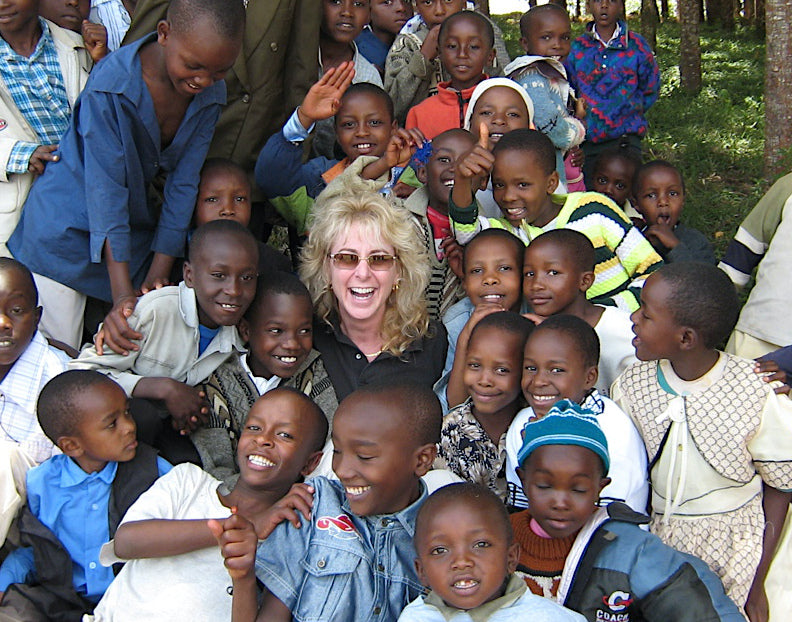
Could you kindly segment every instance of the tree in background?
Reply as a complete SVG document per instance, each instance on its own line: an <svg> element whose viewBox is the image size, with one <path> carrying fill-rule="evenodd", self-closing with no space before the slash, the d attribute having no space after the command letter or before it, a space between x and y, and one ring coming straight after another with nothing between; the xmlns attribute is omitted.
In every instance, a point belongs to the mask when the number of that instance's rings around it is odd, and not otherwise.
<svg viewBox="0 0 792 622"><path fill-rule="evenodd" d="M765 176L769 178L789 169L792 152L792 61L792 3L788 0L765 0L766 47L765 82L764 92L765 114L765 137L764 164Z"/></svg>
<svg viewBox="0 0 792 622"><path fill-rule="evenodd" d="M641 0L640 17L640 28L641 34L648 42L652 50L656 52L657 46L657 29L659 22L659 13L655 0Z"/></svg>

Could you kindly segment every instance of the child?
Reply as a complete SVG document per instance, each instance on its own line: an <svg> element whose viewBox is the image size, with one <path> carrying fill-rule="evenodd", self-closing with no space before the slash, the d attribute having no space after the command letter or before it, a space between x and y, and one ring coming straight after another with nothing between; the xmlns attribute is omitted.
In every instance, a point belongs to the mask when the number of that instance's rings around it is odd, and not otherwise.
<svg viewBox="0 0 792 622"><path fill-rule="evenodd" d="M658 98L660 78L658 66L647 42L637 33L629 32L626 21L620 19L624 9L624 0L588 0L588 8L594 20L587 25L585 33L573 41L570 53L566 60L567 74L571 85L587 104L586 139L582 146L585 155L584 174L587 189L592 187L592 174L600 153L620 142L625 136L633 150L641 152L641 141L647 130L646 113Z"/></svg>
<svg viewBox="0 0 792 622"><path fill-rule="evenodd" d="M441 25L438 38L439 57L443 68L450 76L450 81L437 83L437 94L412 107L408 112L405 127L409 128L417 127L429 141L445 130L463 127L467 107L475 87L488 76L484 73L484 68L492 64L495 55L494 44L494 33L492 25L486 17L474 11L462 11L449 17Z"/></svg>
<svg viewBox="0 0 792 622"><path fill-rule="evenodd" d="M242 339L247 343L248 353L226 359L201 386L212 409L207 426L192 433L191 438L198 451L204 470L216 478L228 481L239 471L239 464L235 461L236 447L250 409L259 397L280 386L295 388L316 402L330 422L337 407L337 398L319 353L313 349L313 307L309 292L296 276L285 272L276 272L258 277L256 296L238 326Z"/></svg>
<svg viewBox="0 0 792 622"><path fill-rule="evenodd" d="M473 328L466 350L465 364L462 381L469 398L444 416L435 468L447 468L466 480L486 486L505 502L507 481L504 467L506 454L506 431L522 405L520 388L524 344L533 326L530 321L516 313L505 311L484 316Z"/></svg>
<svg viewBox="0 0 792 622"><path fill-rule="evenodd" d="M430 495L417 515L414 540L418 556L415 563L421 581L432 590L428 595L419 597L402 612L398 622L422 621L469 620L512 621L517 620L548 621L583 620L580 616L530 592L521 578L514 573L519 554L506 510L493 493L480 485L461 483L447 486Z"/></svg>
<svg viewBox="0 0 792 622"><path fill-rule="evenodd" d="M601 494L609 482L608 473L617 470L610 465L609 443L595 416L566 399L555 405L543 419L527 425L519 453L519 476L532 509L511 515L510 519L521 552L518 567L531 591L550 598L584 615L588 621L627 620L698 622L705 620L738 622L744 618L725 595L717 577L701 560L673 549L638 527L647 518L618 502L600 508Z"/></svg>
<svg viewBox="0 0 792 622"><path fill-rule="evenodd" d="M471 331L479 320L487 314L502 311L522 312L521 281L521 269L524 247L518 239L506 231L494 229L479 234L464 247L462 260L463 284L467 296L448 310L443 320L448 336L448 348L443 374L434 387L445 413L452 406L462 404L468 397L462 378L467 354L467 346Z"/></svg>
<svg viewBox="0 0 792 622"><path fill-rule="evenodd" d="M454 187L449 204L449 212L457 240L464 244L482 228L493 227L505 228L519 236L526 244L543 232L554 229L567 228L578 230L589 238L595 246L598 261L595 267L595 281L586 296L593 301L617 306L630 310L637 308L640 289L646 276L662 264L662 260L647 241L613 202L598 193L576 193L553 196L559 179L555 167L555 153L552 143L546 136L534 130L518 129L504 135L490 153L483 137L466 157L458 162ZM487 174L492 169L493 195L503 214L500 219L489 219L477 215L477 203L472 193L474 181Z"/></svg>
<svg viewBox="0 0 792 622"><path fill-rule="evenodd" d="M319 43L319 76L332 68L338 70L343 63L351 63L355 69L352 83L370 83L381 88L383 84L379 72L358 50L354 40L362 31L370 16L370 0L322 0L323 15L320 28ZM318 119L313 134L312 150L314 155L332 159L335 155L336 133L332 119Z"/></svg>
<svg viewBox="0 0 792 622"><path fill-rule="evenodd" d="M0 325L5 343L0 356L0 393L3 397L0 407L0 446L6 442L16 444L35 462L42 462L52 455L54 446L41 429L36 418L35 405L42 387L55 376L65 371L68 359L61 351L50 346L38 330L41 309L38 305L38 292L30 272L25 266L13 259L2 257L0 261Z"/></svg>
<svg viewBox="0 0 792 622"><path fill-rule="evenodd" d="M222 77L240 53L245 12L240 0L219 4L211 0L175 0L169 5L168 20L159 22L158 31L99 64L74 111L73 119L59 146L59 161L51 163L30 194L21 220L8 244L12 253L33 271L44 306L42 328L52 337L78 348L82 341L83 314L87 295L114 303L109 316L127 331L126 319L137 303L136 290L147 291L168 282L174 258L182 254L197 192L198 174L206 155L225 92ZM163 208L154 210L148 202L147 188L155 176L166 172ZM69 209L62 209L68 199Z"/></svg>
<svg viewBox="0 0 792 622"><path fill-rule="evenodd" d="M251 219L251 189L248 177L243 168L230 160L219 158L208 158L202 167L193 219L196 228L213 220L224 219L235 220L247 228ZM287 257L264 242L259 241L259 273L263 274L271 270L291 271L291 264ZM181 271L175 280L176 283L180 280Z"/></svg>
<svg viewBox="0 0 792 622"><path fill-rule="evenodd" d="M761 199L741 224L733 240L729 245L719 267L726 272L738 288L744 288L750 280L753 270L758 266L755 283L740 314L739 319L726 347L727 352L747 358L756 358L792 343L792 327L788 321L789 311L792 306L792 288L784 286L788 273L788 267L792 261L792 248L787 243L792 237L792 173L780 178Z"/></svg>
<svg viewBox="0 0 792 622"><path fill-rule="evenodd" d="M135 438L135 424L129 413L128 400L122 388L104 375L91 371L68 371L54 378L42 389L38 404L38 418L43 431L62 452L29 471L27 477L27 508L18 520L24 548L13 551L0 567L0 593L4 593L0 615L15 613L25 620L78 619L81 613L89 613L114 578L113 570L99 565L99 549L113 534L124 512L157 478L171 469L150 447L139 446Z"/></svg>
<svg viewBox="0 0 792 622"><path fill-rule="evenodd" d="M293 389L278 388L257 399L240 434L236 454L240 469L239 481L230 492L216 479L192 464L179 464L138 499L126 514L115 536L113 558L124 561L129 560L97 606L94 620L107 622L177 619L212 622L231 619L230 581L216 540L205 519L237 513L261 526L294 483L310 473L319 460L327 432L327 419L308 397Z"/></svg>
<svg viewBox="0 0 792 622"><path fill-rule="evenodd" d="M636 200L636 208L645 222L643 233L666 263L685 261L696 261L714 265L717 263L709 240L699 231L683 224L679 221L685 200L685 187L684 180L679 170L667 161L655 160L641 166L636 173L634 183L634 192Z"/></svg>
<svg viewBox="0 0 792 622"><path fill-rule="evenodd" d="M587 322L596 332L601 346L598 367L599 373L595 387L603 396L608 396L612 384L627 367L636 361L632 344L631 324L628 313L615 307L592 304L585 296L594 279L595 253L590 240L580 232L569 229L558 229L541 235L533 240L525 250L523 269L523 295L538 320L561 314L573 315Z"/></svg>
<svg viewBox="0 0 792 622"><path fill-rule="evenodd" d="M595 331L584 321L571 315L555 315L543 321L533 332L526 343L523 362L522 392L529 406L517 414L509 428L506 440L506 473L509 484L508 505L521 508L526 506L516 471L522 431L527 423L543 419L558 400L568 399L594 413L612 447L613 480L603 492L608 498L623 501L637 512L646 510L648 496L646 451L638 431L625 413L614 403L595 389L598 373L599 341Z"/></svg>
<svg viewBox="0 0 792 622"><path fill-rule="evenodd" d="M410 108L422 102L428 97L437 94L437 83L448 80L439 61L439 31L442 24L448 17L465 9L466 4L465 0L421 0L414 5L417 15L407 22L393 43L386 60L384 87L393 99L396 117L399 122L403 122ZM497 52L497 63L501 68L510 62L499 30L495 28L495 48ZM484 72L491 75L499 75L502 71L496 67L487 67Z"/></svg>
<svg viewBox="0 0 792 622"><path fill-rule="evenodd" d="M0 63L0 116L3 120L1 150L0 187L2 206L0 220L0 256L10 256L6 244L20 218L22 207L35 178L43 172L47 163L59 159L54 152L68 126L72 109L78 96L85 86L92 63L80 37L38 16L39 3L35 0L28 2L10 2L6 10L14 14L0 25L0 49L3 59Z"/></svg>
<svg viewBox="0 0 792 622"><path fill-rule="evenodd" d="M625 141L616 146L603 151L597 160L597 164L593 169L591 190L606 195L614 201L632 221L634 225L641 227L644 223L640 215L635 209L631 203L634 199L633 183L636 172L642 163L638 153L629 148L629 144Z"/></svg>
<svg viewBox="0 0 792 622"><path fill-rule="evenodd" d="M413 15L413 7L410 0L371 0L370 11L370 22L357 37L355 41L359 51L369 62L375 66L381 76L384 75L386 58L392 44L404 25Z"/></svg>
<svg viewBox="0 0 792 622"><path fill-rule="evenodd" d="M375 156L379 159L354 172L365 179L376 179L399 162L388 161L388 151L394 137L413 147L424 142L397 129L390 97L379 87L366 83L350 85L353 73L352 65L348 63L326 72L318 82L311 87L301 106L296 109L281 131L272 136L261 151L256 166L256 182L272 204L284 218L302 234L307 233L307 224L315 199L330 182L340 175L360 156ZM340 161L319 156L303 163L303 142L317 120L329 118L335 114L336 138L346 157ZM381 159L386 165L380 166Z"/></svg>
<svg viewBox="0 0 792 622"><path fill-rule="evenodd" d="M369 385L352 393L340 403L332 425L333 467L341 482L318 477L311 480L313 499L310 513L304 516L298 529L289 524L281 524L257 547L252 525L236 516L224 521L220 541L233 582L235 621L288 619L303 620L395 620L402 609L422 591L412 563L416 555L412 540L416 515L427 494L421 478L430 468L435 457L441 422L440 406L431 391L419 385L394 383L387 385ZM259 610L256 597L257 577L267 587Z"/></svg>
<svg viewBox="0 0 792 622"><path fill-rule="evenodd" d="M715 348L729 333L736 320L739 304L732 282L717 267L688 262L667 265L647 280L641 308L632 315L636 357L641 361L627 370L613 386L612 397L634 420L644 440L650 458L652 493L652 531L669 545L702 558L721 578L728 595L755 620L767 603L763 584L777 545L792 490L792 402L779 395L753 371L755 363L720 352Z"/></svg>
<svg viewBox="0 0 792 622"><path fill-rule="evenodd" d="M563 64L570 52L571 28L569 16L563 7L551 3L533 7L520 18L520 44L527 54L512 61L504 70L505 75L519 83L527 92L534 104L534 121L537 129L549 137L556 149L556 170L559 175L559 183L566 187L567 180L564 163L564 153L580 145L583 141L586 131L585 125L569 111L569 103L574 100L574 92L571 91ZM580 103L573 113L583 118L585 114L585 107Z"/></svg>
<svg viewBox="0 0 792 622"><path fill-rule="evenodd" d="M108 54L107 41L107 29L100 23L88 22L91 5L91 0L40 0L39 7L39 15L65 29L70 30L81 35L86 49L90 55L93 62L97 63Z"/></svg>
<svg viewBox="0 0 792 622"><path fill-rule="evenodd" d="M147 424L144 440L156 441L166 451L172 451L172 447L165 446L164 427L169 416L174 428L185 435L204 424L209 413L205 395L196 385L207 377L228 357L245 349L236 327L253 299L255 292L258 258L256 242L251 233L236 221L220 220L208 223L196 231L190 242L189 257L184 266L184 281L178 286L164 287L144 295L129 320L129 326L141 336L136 349L124 354L108 353L99 355L94 345L86 346L79 358L71 363L72 368L96 369L109 375L122 386L130 397L161 401L166 413L155 412ZM174 461L186 461L175 453Z"/></svg>

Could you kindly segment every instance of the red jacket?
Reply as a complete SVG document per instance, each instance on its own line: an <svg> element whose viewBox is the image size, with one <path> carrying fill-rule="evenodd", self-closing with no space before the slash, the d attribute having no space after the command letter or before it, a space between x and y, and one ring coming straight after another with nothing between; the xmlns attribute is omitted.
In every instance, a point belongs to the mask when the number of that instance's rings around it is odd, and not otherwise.
<svg viewBox="0 0 792 622"><path fill-rule="evenodd" d="M463 127L466 110L472 94L476 85L460 92L449 88L450 81L438 83L438 93L410 109L407 116L405 125L406 129L418 128L424 135L427 140L431 140L446 130ZM487 75L483 75L482 80L487 78Z"/></svg>

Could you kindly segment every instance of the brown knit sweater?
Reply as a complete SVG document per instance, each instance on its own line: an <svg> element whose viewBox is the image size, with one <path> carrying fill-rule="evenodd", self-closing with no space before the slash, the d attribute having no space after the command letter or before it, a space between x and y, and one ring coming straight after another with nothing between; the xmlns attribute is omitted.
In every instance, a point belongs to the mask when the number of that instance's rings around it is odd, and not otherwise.
<svg viewBox="0 0 792 622"><path fill-rule="evenodd" d="M552 597L556 596L566 558L570 551L575 540L577 533L561 539L540 537L531 530L530 525L531 516L529 510L510 515L510 518L516 540L520 546L519 564L517 570L525 575L524 579L529 589L535 594L546 597Z"/></svg>

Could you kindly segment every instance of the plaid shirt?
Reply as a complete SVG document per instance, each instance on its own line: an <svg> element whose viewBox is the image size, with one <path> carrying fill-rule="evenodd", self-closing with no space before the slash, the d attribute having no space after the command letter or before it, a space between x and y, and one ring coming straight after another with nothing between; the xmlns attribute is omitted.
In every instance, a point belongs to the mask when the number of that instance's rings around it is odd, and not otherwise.
<svg viewBox="0 0 792 622"><path fill-rule="evenodd" d="M46 21L39 18L42 34L35 49L29 58L16 53L4 39L0 38L0 77L4 82L15 104L38 137L39 143L18 141L12 149L6 169L8 173L27 173L31 155L41 145L49 145L58 144L69 123L71 110L67 97L64 81L53 39Z"/></svg>

